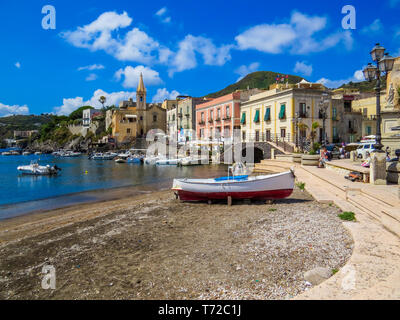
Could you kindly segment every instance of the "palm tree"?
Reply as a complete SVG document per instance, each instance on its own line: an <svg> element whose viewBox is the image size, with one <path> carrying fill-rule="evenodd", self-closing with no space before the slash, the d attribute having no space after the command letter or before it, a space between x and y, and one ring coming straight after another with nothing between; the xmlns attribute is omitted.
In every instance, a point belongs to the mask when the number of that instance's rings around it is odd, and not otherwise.
<svg viewBox="0 0 400 320"><path fill-rule="evenodd" d="M312 142L312 146L314 146L314 141L316 137L317 134L316 129L320 127L320 124L317 122L313 122L311 128L310 137Z"/></svg>
<svg viewBox="0 0 400 320"><path fill-rule="evenodd" d="M99 99L99 101L103 106L103 110L104 108L104 104L106 101L106 97L105 96L101 96Z"/></svg>

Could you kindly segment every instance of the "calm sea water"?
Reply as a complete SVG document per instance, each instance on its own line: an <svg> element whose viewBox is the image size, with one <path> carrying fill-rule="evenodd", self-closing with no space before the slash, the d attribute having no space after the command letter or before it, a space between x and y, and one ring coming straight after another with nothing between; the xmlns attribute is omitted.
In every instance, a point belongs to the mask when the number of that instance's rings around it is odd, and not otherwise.
<svg viewBox="0 0 400 320"><path fill-rule="evenodd" d="M127 164L119 164L112 161L90 160L85 156L74 158L60 158L49 155L5 156L0 156L0 220L36 211L53 209L84 202L88 202L112 198L117 189L120 195L126 189L131 194L170 188L172 184L172 179L178 177L214 177L226 175L226 166L206 165L186 167ZM38 160L39 164L44 165L48 164L55 165L63 169L58 176L51 177L45 176L30 176L18 174L17 166L29 164L31 160Z"/></svg>

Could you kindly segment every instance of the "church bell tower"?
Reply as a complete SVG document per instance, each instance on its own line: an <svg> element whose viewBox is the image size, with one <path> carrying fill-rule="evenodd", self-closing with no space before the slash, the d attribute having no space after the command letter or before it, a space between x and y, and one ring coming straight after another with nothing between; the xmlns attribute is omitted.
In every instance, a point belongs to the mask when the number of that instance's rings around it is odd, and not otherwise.
<svg viewBox="0 0 400 320"><path fill-rule="evenodd" d="M137 109L140 110L146 110L146 89L144 85L143 78L142 74L140 74L140 78L136 93L136 99Z"/></svg>

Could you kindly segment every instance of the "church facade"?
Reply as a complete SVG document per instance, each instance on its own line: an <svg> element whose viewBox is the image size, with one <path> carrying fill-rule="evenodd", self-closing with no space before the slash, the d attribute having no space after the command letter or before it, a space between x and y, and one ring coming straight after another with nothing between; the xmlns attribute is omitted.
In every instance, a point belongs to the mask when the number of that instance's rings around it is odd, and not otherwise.
<svg viewBox="0 0 400 320"><path fill-rule="evenodd" d="M161 103L147 103L147 91L145 87L142 74L141 74L138 86L136 92L136 103L131 98L127 101L121 101L118 108L106 111L106 130L111 129L111 133L117 144L128 144L132 142L137 138L145 138L148 132L153 129L160 129L166 132L166 110L162 107Z"/></svg>

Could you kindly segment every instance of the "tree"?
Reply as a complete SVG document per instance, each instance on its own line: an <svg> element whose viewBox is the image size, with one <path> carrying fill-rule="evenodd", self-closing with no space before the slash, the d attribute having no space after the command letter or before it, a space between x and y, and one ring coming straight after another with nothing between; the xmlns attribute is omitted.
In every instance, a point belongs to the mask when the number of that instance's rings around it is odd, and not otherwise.
<svg viewBox="0 0 400 320"><path fill-rule="evenodd" d="M103 109L104 109L104 105L106 101L106 97L105 96L101 96L99 99L99 102L103 105Z"/></svg>
<svg viewBox="0 0 400 320"><path fill-rule="evenodd" d="M311 128L310 136L312 143L312 145L314 145L314 141L316 137L317 133L316 128L317 130L320 126L321 125L317 122L313 122Z"/></svg>

